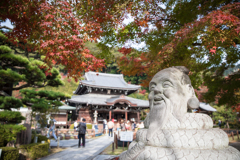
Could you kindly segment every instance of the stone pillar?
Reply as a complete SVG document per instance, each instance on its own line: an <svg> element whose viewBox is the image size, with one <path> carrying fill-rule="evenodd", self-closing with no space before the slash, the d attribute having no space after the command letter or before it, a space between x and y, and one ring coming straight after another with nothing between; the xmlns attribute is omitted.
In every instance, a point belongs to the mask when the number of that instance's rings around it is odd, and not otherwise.
<svg viewBox="0 0 240 160"><path fill-rule="evenodd" d="M113 112L109 111L109 121L111 118L111 113Z"/></svg>
<svg viewBox="0 0 240 160"><path fill-rule="evenodd" d="M138 111L137 113L137 123L141 122L140 121L140 115Z"/></svg>
<svg viewBox="0 0 240 160"><path fill-rule="evenodd" d="M98 113L96 109L93 115L94 115L94 125L97 121L97 117Z"/></svg>
<svg viewBox="0 0 240 160"><path fill-rule="evenodd" d="M125 121L129 120L128 119L128 114L129 113L125 112Z"/></svg>

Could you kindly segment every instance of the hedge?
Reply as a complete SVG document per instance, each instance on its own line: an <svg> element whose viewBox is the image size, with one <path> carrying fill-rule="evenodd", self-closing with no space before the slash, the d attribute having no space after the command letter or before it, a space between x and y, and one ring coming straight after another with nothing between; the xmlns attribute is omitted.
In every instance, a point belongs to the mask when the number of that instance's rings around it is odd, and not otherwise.
<svg viewBox="0 0 240 160"><path fill-rule="evenodd" d="M41 143L41 141L43 141L48 142L48 138L45 136L39 135L35 135L39 137L38 138L37 143ZM34 135L32 135L31 139L31 143L34 143Z"/></svg>
<svg viewBox="0 0 240 160"><path fill-rule="evenodd" d="M70 129L74 129L74 124L71 124L69 128Z"/></svg>
<svg viewBox="0 0 240 160"><path fill-rule="evenodd" d="M4 137L2 133L0 133L0 147L3 147L4 145Z"/></svg>
<svg viewBox="0 0 240 160"><path fill-rule="evenodd" d="M34 143L30 144L24 145L19 146L20 153L21 153L28 158L29 158L33 160L37 159L38 158L43 157L47 155L48 155L49 145L49 143L43 143L45 144L39 143Z"/></svg>
<svg viewBox="0 0 240 160"><path fill-rule="evenodd" d="M18 160L19 154L19 150L17 148L11 147L1 147L0 149L2 149L1 160Z"/></svg>
<svg viewBox="0 0 240 160"><path fill-rule="evenodd" d="M87 129L92 129L92 124L86 124Z"/></svg>

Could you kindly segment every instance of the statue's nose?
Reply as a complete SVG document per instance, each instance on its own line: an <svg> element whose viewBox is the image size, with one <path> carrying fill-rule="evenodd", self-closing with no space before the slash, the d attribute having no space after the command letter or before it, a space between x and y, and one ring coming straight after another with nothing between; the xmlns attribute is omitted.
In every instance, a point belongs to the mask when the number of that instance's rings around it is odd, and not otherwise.
<svg viewBox="0 0 240 160"><path fill-rule="evenodd" d="M162 94L162 87L159 85L157 85L154 89L154 94Z"/></svg>

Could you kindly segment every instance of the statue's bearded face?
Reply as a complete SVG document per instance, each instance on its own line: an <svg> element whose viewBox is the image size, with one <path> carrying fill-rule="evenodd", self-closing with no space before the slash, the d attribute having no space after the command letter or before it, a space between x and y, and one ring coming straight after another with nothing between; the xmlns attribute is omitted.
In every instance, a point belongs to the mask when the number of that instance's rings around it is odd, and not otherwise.
<svg viewBox="0 0 240 160"><path fill-rule="evenodd" d="M170 101L171 104L175 104L180 107L185 105L184 110L187 111L186 100L187 102L187 97L189 97L189 90L187 86L181 83L182 73L176 69L172 68L168 68L168 69L163 70L156 74L151 81L149 87L150 92L149 99L151 107L155 107L159 108L166 107L167 101ZM176 109L178 108L174 108L172 109Z"/></svg>
<svg viewBox="0 0 240 160"><path fill-rule="evenodd" d="M150 83L149 88L150 92L149 96L150 108L150 112L149 119L150 125L149 127L150 131L148 132L153 132L158 128L163 128L166 122L169 117L174 117L180 120L183 115L187 112L187 102L189 97L191 97L192 91L191 85L182 83L182 77L183 73L180 71L174 68L167 68L157 73L153 78Z"/></svg>

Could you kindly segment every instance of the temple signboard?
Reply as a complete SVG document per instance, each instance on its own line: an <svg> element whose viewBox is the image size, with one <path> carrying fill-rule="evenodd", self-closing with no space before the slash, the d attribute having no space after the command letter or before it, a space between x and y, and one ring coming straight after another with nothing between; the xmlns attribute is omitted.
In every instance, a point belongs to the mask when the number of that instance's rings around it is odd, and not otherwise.
<svg viewBox="0 0 240 160"><path fill-rule="evenodd" d="M120 141L125 141L129 142L133 141L133 132L127 132L129 131L125 132L120 132Z"/></svg>

